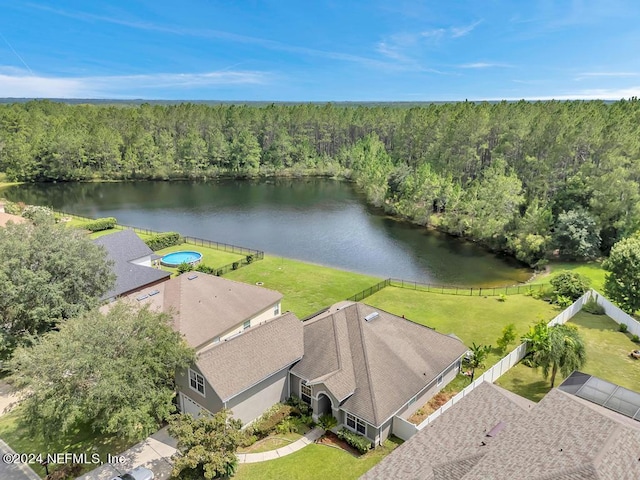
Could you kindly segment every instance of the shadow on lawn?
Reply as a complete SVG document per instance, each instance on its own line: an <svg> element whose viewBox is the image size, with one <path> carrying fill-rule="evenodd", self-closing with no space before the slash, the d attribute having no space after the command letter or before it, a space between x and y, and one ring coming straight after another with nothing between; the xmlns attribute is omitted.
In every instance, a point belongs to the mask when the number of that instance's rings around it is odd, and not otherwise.
<svg viewBox="0 0 640 480"><path fill-rule="evenodd" d="M533 382L527 381L517 378L510 379L510 385L509 390L519 395L535 402L539 402L550 390L549 381L545 380L541 380Z"/></svg>

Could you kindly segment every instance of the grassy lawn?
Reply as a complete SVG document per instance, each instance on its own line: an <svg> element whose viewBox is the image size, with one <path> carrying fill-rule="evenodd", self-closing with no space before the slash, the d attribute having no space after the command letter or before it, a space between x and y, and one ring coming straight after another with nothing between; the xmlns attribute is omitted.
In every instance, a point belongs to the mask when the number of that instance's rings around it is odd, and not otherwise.
<svg viewBox="0 0 640 480"><path fill-rule="evenodd" d="M577 326L586 343L587 355L587 362L582 371L591 374L635 391L640 391L640 361L632 359L629 354L632 350L637 349L638 345L632 342L628 335L618 331L618 325L608 317L579 312L569 323ZM544 379L540 370L536 370L519 364L498 380L497 384L531 400L538 401L549 391L549 381ZM559 373L556 380L556 385L560 384L563 379Z"/></svg>
<svg viewBox="0 0 640 480"><path fill-rule="evenodd" d="M257 282L263 282L264 287L281 292L284 296L282 304L283 311L293 311L300 319L315 312L322 308L343 300L381 281L381 279L365 275L279 257L265 255L264 259L253 263L238 270L227 273L223 277L253 284Z"/></svg>
<svg viewBox="0 0 640 480"><path fill-rule="evenodd" d="M107 454L119 454L132 446L134 442L128 442L120 437L114 436L105 437L97 435L88 428L81 428L68 435L64 436L57 432L51 432L54 438L49 444L42 436L29 434L27 427L21 424L21 408L19 407L9 413L0 416L0 437L15 451L21 453L40 453L44 454L61 452L82 453L98 453L101 459L106 459ZM39 465L30 465L38 474L44 477L46 471ZM94 469L97 465L84 465L83 473ZM51 465L50 470L55 466Z"/></svg>
<svg viewBox="0 0 640 480"><path fill-rule="evenodd" d="M357 479L379 462L400 444L388 439L384 445L358 458L342 450L324 445L312 444L293 454L272 461L250 464L241 464L234 478L238 480L297 480L320 480L331 479L342 480Z"/></svg>
<svg viewBox="0 0 640 480"><path fill-rule="evenodd" d="M271 435L263 439L248 447L238 449L238 453L259 453L274 450L292 443L302 438L302 435L298 433L288 433L286 434L279 434Z"/></svg>
<svg viewBox="0 0 640 480"><path fill-rule="evenodd" d="M429 293L393 287L388 287L363 300L364 302L421 324L431 327L444 334L454 333L467 345L474 343L496 346L496 340L501 336L503 327L511 322L515 324L518 337L524 334L529 326L542 319L548 322L560 312L558 308L546 302L522 295L509 295L505 302L500 302L497 297L477 297ZM505 355L495 347L487 360L487 366L491 366ZM477 377L483 370L476 370ZM516 346L519 341L508 349Z"/></svg>
<svg viewBox="0 0 640 480"><path fill-rule="evenodd" d="M559 272L566 270L573 271L583 275L591 279L591 287L600 292L604 291L603 290L604 279L606 272L602 267L600 262L594 261L589 262L554 262L549 264L550 273L538 275L532 284L547 283Z"/></svg>

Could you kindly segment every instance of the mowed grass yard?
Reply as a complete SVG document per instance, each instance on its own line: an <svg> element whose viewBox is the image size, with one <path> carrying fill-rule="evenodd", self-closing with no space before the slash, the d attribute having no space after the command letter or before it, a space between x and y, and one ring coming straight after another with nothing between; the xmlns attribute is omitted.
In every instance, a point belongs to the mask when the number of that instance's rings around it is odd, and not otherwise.
<svg viewBox="0 0 640 480"><path fill-rule="evenodd" d="M531 284L548 283L556 275L560 272L566 270L575 272L583 275L591 280L591 288L592 288L602 293L606 272L602 267L601 263L596 261L592 261L588 262L554 262L549 265L549 273L537 276Z"/></svg>
<svg viewBox="0 0 640 480"><path fill-rule="evenodd" d="M560 313L560 309L544 301L523 295L509 295L503 303L496 297L465 296L422 292L395 287L387 287L365 299L365 303L433 328L444 334L454 333L469 347L472 343L490 345L494 347L486 363L488 368L505 355L496 348L496 342L506 325L513 323L516 327L518 339L508 350L519 344L519 337L526 333L530 325L542 320L549 321Z"/></svg>
<svg viewBox="0 0 640 480"><path fill-rule="evenodd" d="M295 453L278 459L265 462L250 464L241 464L234 478L238 480L324 480L328 479L345 480L357 479L387 456L402 441L387 440L384 445L358 458L342 450L325 445L311 444Z"/></svg>
<svg viewBox="0 0 640 480"><path fill-rule="evenodd" d="M577 326L586 343L587 362L582 371L635 391L640 391L640 360L635 360L628 355L631 351L638 348L637 344L631 341L630 335L618 331L618 324L605 315L594 315L584 312L580 312L568 323ZM533 401L539 401L550 389L550 382L543 377L540 369L535 369L519 364L508 372L495 383ZM555 382L556 387L564 380L559 372Z"/></svg>
<svg viewBox="0 0 640 480"><path fill-rule="evenodd" d="M201 263L204 265L214 268L219 268L240 260L246 257L246 255L229 252L208 247L186 243L181 244L156 251L155 253L159 255L165 255L172 252L181 251L196 251L202 254L203 256ZM177 273L177 268L173 268L162 266L164 270L169 271L173 273Z"/></svg>
<svg viewBox="0 0 640 480"><path fill-rule="evenodd" d="M264 259L225 274L225 278L252 284L262 281L264 287L281 292L284 296L282 303L282 311L293 311L298 317L302 318L332 304L343 300L383 280L370 276L280 257L265 255Z"/></svg>
<svg viewBox="0 0 640 480"><path fill-rule="evenodd" d="M49 443L40 435L31 435L26 426L22 424L22 412L20 406L8 413L0 416L0 436L15 452L24 453L41 453L45 455L49 453L53 454L58 452L81 453L98 453L101 459L105 462L108 454L114 455L126 450L136 443L117 436L103 436L97 435L88 427L79 427L72 434L62 435L56 431L51 433L52 439ZM43 478L46 470L38 464L31 464L31 468ZM85 464L82 473L93 470L97 465ZM49 465L50 472L55 469L55 465Z"/></svg>

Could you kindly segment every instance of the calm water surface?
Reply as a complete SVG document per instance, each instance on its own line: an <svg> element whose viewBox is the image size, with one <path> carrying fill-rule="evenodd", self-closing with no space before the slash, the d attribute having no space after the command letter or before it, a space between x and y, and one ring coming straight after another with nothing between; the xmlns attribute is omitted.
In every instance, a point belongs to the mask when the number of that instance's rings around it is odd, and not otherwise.
<svg viewBox="0 0 640 480"><path fill-rule="evenodd" d="M527 280L531 271L521 265L490 253L473 244L389 218L369 208L360 194L348 183L322 179L297 179L255 182L234 180L207 183L179 182L150 182L24 185L10 187L2 193L6 198L31 204L49 205L56 209L92 217L115 216L120 223L164 231L178 231L186 235L259 249L271 254L303 260L383 277L392 277L440 284L474 286L510 285Z"/></svg>

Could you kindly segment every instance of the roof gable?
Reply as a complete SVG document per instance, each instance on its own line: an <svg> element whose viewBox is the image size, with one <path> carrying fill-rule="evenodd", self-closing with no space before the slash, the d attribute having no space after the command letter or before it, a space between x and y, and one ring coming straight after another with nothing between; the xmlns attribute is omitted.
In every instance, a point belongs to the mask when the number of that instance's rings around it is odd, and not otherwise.
<svg viewBox="0 0 640 480"><path fill-rule="evenodd" d="M304 323L305 343L305 357L291 370L294 374L314 383L323 383L341 402L344 409L375 425L380 425L460 357L467 349L460 341L394 315L361 303L341 302L319 316ZM375 317L370 322L364 318L371 315Z"/></svg>
<svg viewBox="0 0 640 480"><path fill-rule="evenodd" d="M289 366L303 357L303 331L302 322L292 313L288 313L251 329L232 339L215 344L200 353L196 364L209 383L221 399L225 402L269 376Z"/></svg>

